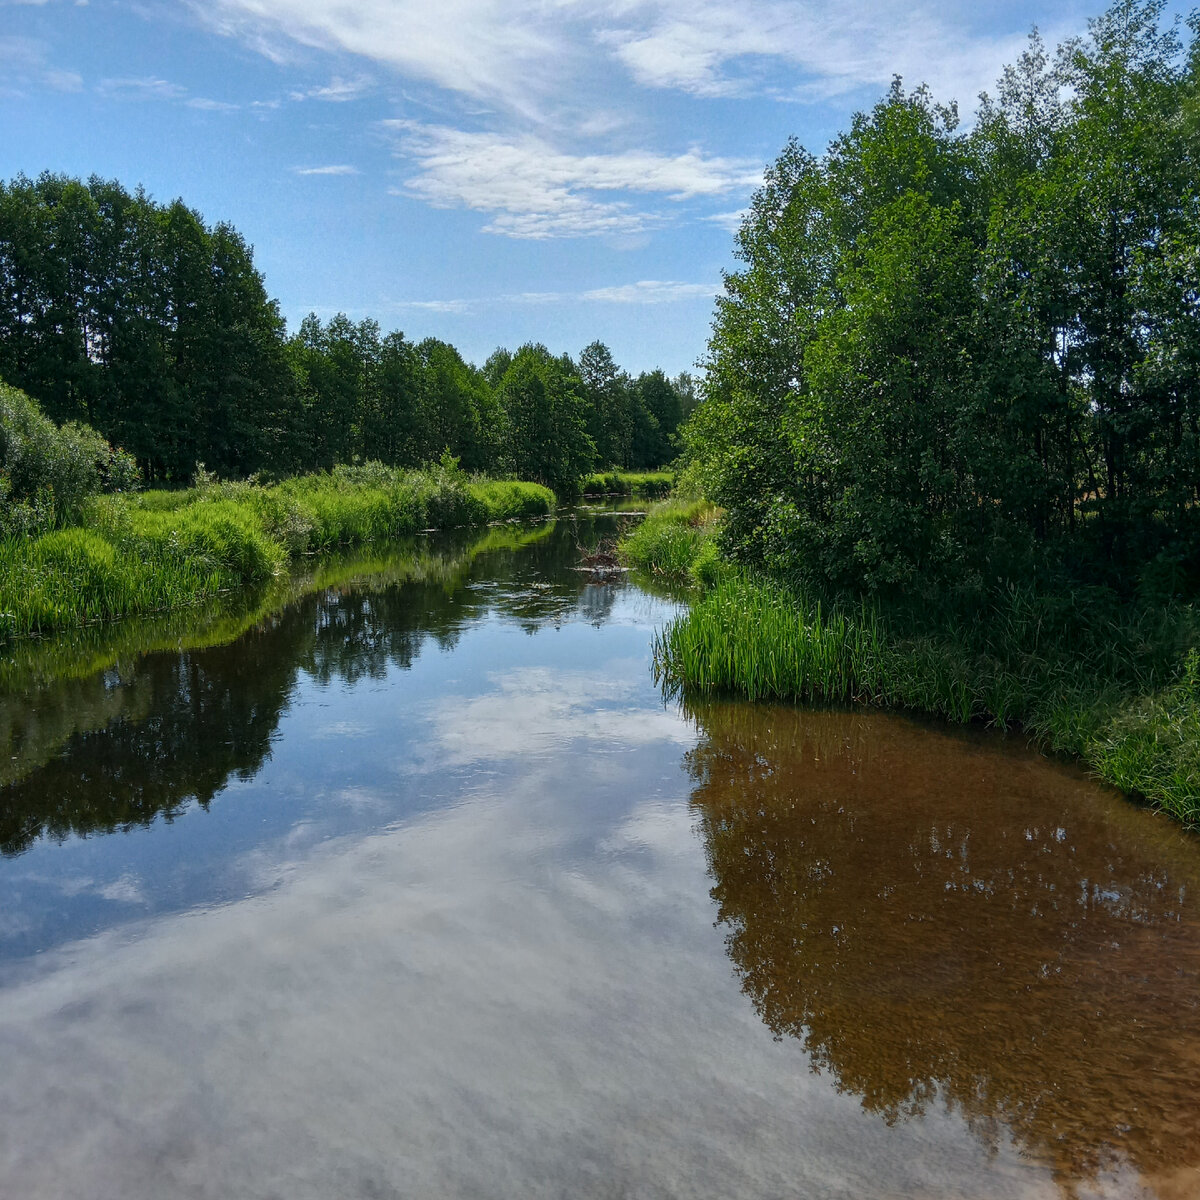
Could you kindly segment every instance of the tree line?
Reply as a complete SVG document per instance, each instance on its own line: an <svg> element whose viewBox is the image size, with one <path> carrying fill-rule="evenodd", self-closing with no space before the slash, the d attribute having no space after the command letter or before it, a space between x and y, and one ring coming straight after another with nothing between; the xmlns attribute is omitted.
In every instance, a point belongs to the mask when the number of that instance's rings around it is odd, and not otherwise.
<svg viewBox="0 0 1200 1200"><path fill-rule="evenodd" d="M989 585L1046 570L1128 581L1148 571L1169 587L1200 580L1200 18L1192 15L1189 38L1163 19L1162 0L1119 0L1080 37L1050 53L1036 35L964 129L954 106L938 106L924 87L906 92L900 81L817 158L792 140L770 168L736 239L739 262L719 299L707 356L706 397L688 431L688 452L710 496L728 508L727 544L739 556L843 586L906 590L926 582Z"/></svg>
<svg viewBox="0 0 1200 1200"><path fill-rule="evenodd" d="M414 343L401 332L383 333L376 321L308 316L290 337L243 237L228 223L209 224L179 199L164 206L113 181L46 175L0 182L0 379L28 393L57 422L83 422L135 457L147 482L189 480L199 462L223 477L294 474L367 458L396 466L417 466L450 451L466 469L520 475L568 492L593 467L654 467L675 457L678 427L697 402L689 375L670 379L659 369L633 377L617 367L607 346L595 341L575 359L534 344L494 352L481 368L467 362L451 344L431 338Z"/></svg>

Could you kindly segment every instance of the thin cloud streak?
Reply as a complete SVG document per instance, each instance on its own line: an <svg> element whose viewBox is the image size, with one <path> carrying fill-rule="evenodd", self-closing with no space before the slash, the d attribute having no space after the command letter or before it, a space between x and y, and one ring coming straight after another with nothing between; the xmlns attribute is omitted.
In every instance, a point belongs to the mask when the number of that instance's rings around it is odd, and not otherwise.
<svg viewBox="0 0 1200 1200"><path fill-rule="evenodd" d="M583 303L629 305L654 305L693 300L710 300L722 291L719 284L670 281L643 280L628 284L602 287L576 292L529 292L470 299L403 300L391 302L390 307L457 315L465 315L493 306L534 306Z"/></svg>
<svg viewBox="0 0 1200 1200"><path fill-rule="evenodd" d="M358 168L348 164L332 164L312 167L293 167L292 172L297 175L304 176L355 176L361 173Z"/></svg>

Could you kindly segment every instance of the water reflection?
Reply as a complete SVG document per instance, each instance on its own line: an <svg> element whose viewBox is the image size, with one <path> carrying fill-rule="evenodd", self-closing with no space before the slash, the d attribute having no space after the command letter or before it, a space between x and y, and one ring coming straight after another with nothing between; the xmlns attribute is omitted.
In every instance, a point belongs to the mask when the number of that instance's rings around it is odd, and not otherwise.
<svg viewBox="0 0 1200 1200"><path fill-rule="evenodd" d="M962 1114L983 1143L996 1146L1007 1129L1030 1155L1050 1164L1065 1193L1122 1163L1152 1177L1194 1162L1200 1119L1200 869L1194 840L1066 771L1050 770L1035 754L997 755L991 746L880 714L803 712L781 707L715 704L694 713L704 739L689 756L693 795L729 953L759 1015L777 1036L801 1041L817 1066L890 1123L925 1112L939 1101Z"/></svg>
<svg viewBox="0 0 1200 1200"><path fill-rule="evenodd" d="M577 614L597 626L607 620L620 586L612 582L599 586L574 568L582 547L596 542L604 515L585 514L567 522L525 529L506 527L403 546L383 555L350 556L282 586L282 590L235 615L196 613L192 627L177 614L166 631L147 623L42 643L26 643L7 664L0 696L0 854L18 856L40 839L128 830L174 816L193 801L204 807L234 778L249 779L269 758L273 738L301 675L321 684L354 684L410 668L427 643L451 650L465 628L490 614L516 621L529 633Z"/></svg>

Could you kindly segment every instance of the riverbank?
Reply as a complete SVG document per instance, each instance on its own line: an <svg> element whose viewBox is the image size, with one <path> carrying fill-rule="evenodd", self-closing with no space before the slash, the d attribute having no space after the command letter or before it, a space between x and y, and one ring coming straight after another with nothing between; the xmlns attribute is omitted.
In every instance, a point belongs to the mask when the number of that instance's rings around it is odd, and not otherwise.
<svg viewBox="0 0 1200 1200"><path fill-rule="evenodd" d="M207 482L187 490L101 496L88 501L79 525L31 537L10 538L0 544L0 642L22 635L45 633L116 618L162 612L209 601L220 595L262 584L282 572L289 562L340 547L369 546L433 528L443 529L549 515L557 503L551 489L533 483L475 479L446 464L419 472L367 464L287 480L277 485Z"/></svg>
<svg viewBox="0 0 1200 1200"><path fill-rule="evenodd" d="M717 556L714 521L697 520L700 504L669 504L653 514L622 546L628 564L689 580L698 586L689 610L660 633L655 646L655 662L666 687L695 696L726 693L761 699L868 704L923 712L957 723L979 722L1023 729L1047 749L1080 758L1101 779L1162 809L1189 827L1200 822L1200 623L1191 604L1129 600L1100 587L1059 595L1018 587L996 592L969 608L905 605L825 594L727 564Z"/></svg>
<svg viewBox="0 0 1200 1200"><path fill-rule="evenodd" d="M614 470L594 473L584 478L581 489L583 496L590 498L609 496L629 496L647 499L661 499L670 493L674 484L674 473L669 471L648 471L638 472Z"/></svg>

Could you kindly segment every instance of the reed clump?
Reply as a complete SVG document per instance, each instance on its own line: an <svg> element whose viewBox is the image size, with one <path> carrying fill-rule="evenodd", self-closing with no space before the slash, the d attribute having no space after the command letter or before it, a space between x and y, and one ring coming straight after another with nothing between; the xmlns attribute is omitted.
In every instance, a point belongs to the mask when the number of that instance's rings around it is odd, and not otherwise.
<svg viewBox="0 0 1200 1200"><path fill-rule="evenodd" d="M714 539L721 511L705 499L671 499L655 505L644 519L620 544L619 555L624 565L678 582L713 583L720 572L721 562Z"/></svg>
<svg viewBox="0 0 1200 1200"><path fill-rule="evenodd" d="M94 497L84 508L80 525L35 536L0 539L0 638L52 631L118 617L160 612L268 581L293 559L342 547L365 546L435 528L451 528L549 514L556 504L553 492L539 484L469 478L450 461L423 471L399 470L376 464L339 468L330 473L298 477L270 487L251 482L219 482L202 476L198 485L188 490Z"/></svg>

